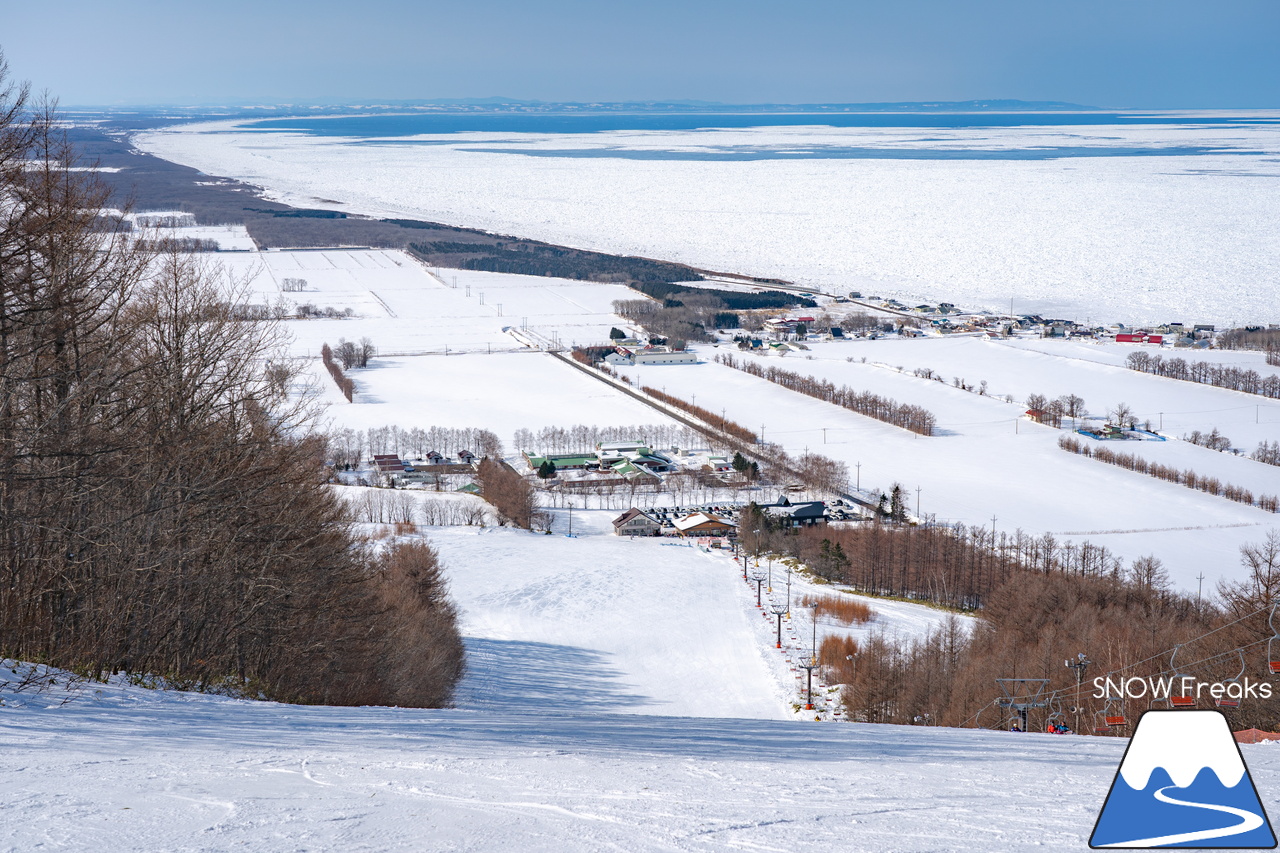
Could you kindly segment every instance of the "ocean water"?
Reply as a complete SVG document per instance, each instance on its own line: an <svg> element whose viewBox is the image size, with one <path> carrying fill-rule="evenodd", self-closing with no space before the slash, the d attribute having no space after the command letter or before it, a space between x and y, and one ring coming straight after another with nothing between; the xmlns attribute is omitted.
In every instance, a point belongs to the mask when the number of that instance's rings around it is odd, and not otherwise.
<svg viewBox="0 0 1280 853"><path fill-rule="evenodd" d="M145 149L212 174L245 179L287 203L464 225L587 248L682 261L701 268L787 279L833 291L868 290L918 301L944 300L987 309L1042 313L1096 322L1280 323L1280 114L879 114L841 115L388 116L208 123L150 133L135 140Z"/></svg>
<svg viewBox="0 0 1280 853"><path fill-rule="evenodd" d="M479 132L575 134L614 131L678 131L767 127L824 126L835 128L985 128L1168 125L1171 113L1089 111L1085 112L887 112L701 113L644 111L576 114L479 112L475 113L380 115L267 119L243 123L242 127L270 132L296 131L315 136L366 138L384 138ZM1220 114L1193 113L1178 117L1180 122L1207 127L1275 123L1280 118L1256 113Z"/></svg>

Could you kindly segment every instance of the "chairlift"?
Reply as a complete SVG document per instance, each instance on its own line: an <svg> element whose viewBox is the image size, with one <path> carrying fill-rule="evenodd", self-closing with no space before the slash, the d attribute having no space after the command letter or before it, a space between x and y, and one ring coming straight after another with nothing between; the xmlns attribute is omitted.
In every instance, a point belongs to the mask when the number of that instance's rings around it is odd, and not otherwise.
<svg viewBox="0 0 1280 853"><path fill-rule="evenodd" d="M1066 728L1066 715L1062 709L1061 700L1055 696L1051 704L1052 712L1047 716L1045 727L1047 733L1060 733L1059 729Z"/></svg>
<svg viewBox="0 0 1280 853"><path fill-rule="evenodd" d="M1173 683L1170 689L1169 703L1175 708L1185 708L1194 707L1196 703L1195 697L1179 693L1175 695L1173 691L1175 687L1180 689L1185 679L1191 679L1192 677L1178 671L1175 662L1178 653L1183 644L1177 644L1174 649L1170 662L1170 668L1174 670Z"/></svg>
<svg viewBox="0 0 1280 853"><path fill-rule="evenodd" d="M1215 705L1220 708L1238 708L1242 702L1240 697L1244 694L1242 686L1237 696L1233 697L1230 694L1229 685L1235 684L1239 686L1246 669L1246 664L1243 652L1243 649L1236 649L1240 657L1241 668L1235 677L1228 679L1224 682L1226 689L1223 696L1215 698Z"/></svg>

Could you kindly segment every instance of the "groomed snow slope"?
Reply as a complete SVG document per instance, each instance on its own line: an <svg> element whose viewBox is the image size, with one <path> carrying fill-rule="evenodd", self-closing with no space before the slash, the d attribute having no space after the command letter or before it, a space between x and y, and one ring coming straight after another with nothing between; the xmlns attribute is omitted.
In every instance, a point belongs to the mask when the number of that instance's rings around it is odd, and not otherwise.
<svg viewBox="0 0 1280 853"><path fill-rule="evenodd" d="M106 697L43 710L0 709L0 844L4 851L494 851L565 853L749 850L930 851L1014 851L1083 849L1125 745L1118 739L880 726L599 714L308 708L108 689ZM1280 755L1267 746L1243 747L1264 802L1280 787Z"/></svg>

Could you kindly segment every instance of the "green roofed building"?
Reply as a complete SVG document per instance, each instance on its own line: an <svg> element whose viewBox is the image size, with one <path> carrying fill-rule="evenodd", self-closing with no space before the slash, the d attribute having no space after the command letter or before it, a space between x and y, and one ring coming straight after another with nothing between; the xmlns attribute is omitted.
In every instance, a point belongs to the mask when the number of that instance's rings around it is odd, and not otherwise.
<svg viewBox="0 0 1280 853"><path fill-rule="evenodd" d="M554 464L557 470L585 469L589 466L593 467L599 465L596 455L534 455L526 451L522 453L530 466L535 470L541 467L543 463L549 461Z"/></svg>

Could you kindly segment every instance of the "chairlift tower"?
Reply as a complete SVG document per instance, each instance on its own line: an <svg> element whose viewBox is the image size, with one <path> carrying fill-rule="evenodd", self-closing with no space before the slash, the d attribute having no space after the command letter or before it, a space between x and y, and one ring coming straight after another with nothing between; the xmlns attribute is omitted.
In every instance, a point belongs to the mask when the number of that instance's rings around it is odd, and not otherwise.
<svg viewBox="0 0 1280 853"><path fill-rule="evenodd" d="M812 672L818 665L816 649L805 650L797 664L797 665L806 670L808 677L805 710L814 710L814 705L812 699Z"/></svg>
<svg viewBox="0 0 1280 853"><path fill-rule="evenodd" d="M761 595L763 583L766 578L766 573L757 569L751 573L751 580L755 581L757 585L757 607L761 609L762 605Z"/></svg>
<svg viewBox="0 0 1280 853"><path fill-rule="evenodd" d="M997 678L996 682L1004 697L997 700L997 704L1008 711L1018 715L1023 733L1028 731L1028 710L1046 707L1049 701L1043 696L1050 679L1002 678Z"/></svg>
<svg viewBox="0 0 1280 853"><path fill-rule="evenodd" d="M777 618L777 635L776 648L782 649L781 636L781 623L783 615L787 612L787 605L782 603L771 602L770 609Z"/></svg>

